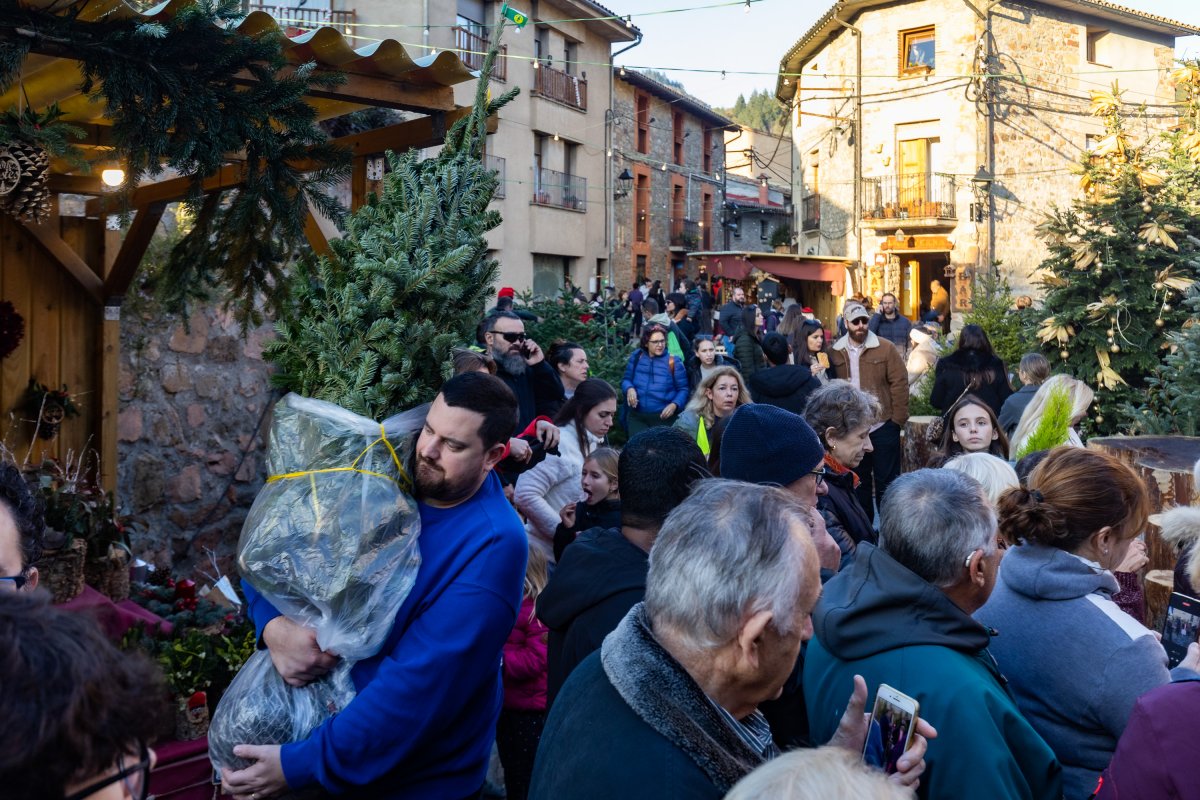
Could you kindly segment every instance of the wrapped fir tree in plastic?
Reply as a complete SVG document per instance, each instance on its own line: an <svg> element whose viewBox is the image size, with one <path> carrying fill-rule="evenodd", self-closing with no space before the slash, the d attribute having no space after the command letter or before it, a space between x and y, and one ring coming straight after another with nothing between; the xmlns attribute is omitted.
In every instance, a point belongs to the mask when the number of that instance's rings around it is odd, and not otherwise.
<svg viewBox="0 0 1200 800"><path fill-rule="evenodd" d="M375 654L386 639L397 613L415 581L421 560L417 543L420 523L411 480L405 466L425 417L425 406L378 423L330 403L289 394L276 405L269 443L269 477L248 514L239 542L238 562L243 578L288 618L316 631L319 646L342 657L332 674L304 687L289 687L274 668L267 650L259 650L240 671L216 708L209 734L210 755L215 766L241 768L248 764L232 754L236 744L279 744L303 739L324 720L341 710L355 696L349 668L357 661Z"/></svg>

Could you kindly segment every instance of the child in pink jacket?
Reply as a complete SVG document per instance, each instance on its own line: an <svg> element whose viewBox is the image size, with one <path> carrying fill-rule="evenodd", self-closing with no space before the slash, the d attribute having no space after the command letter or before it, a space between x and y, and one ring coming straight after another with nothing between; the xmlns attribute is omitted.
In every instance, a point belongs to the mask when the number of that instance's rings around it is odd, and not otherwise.
<svg viewBox="0 0 1200 800"><path fill-rule="evenodd" d="M514 628L510 633L503 651L503 668L504 702L497 728L497 745L504 774L508 800L526 800L536 753L546 718L547 652L547 628L535 615L535 602L548 580L547 558L537 547L530 547L523 599Z"/></svg>

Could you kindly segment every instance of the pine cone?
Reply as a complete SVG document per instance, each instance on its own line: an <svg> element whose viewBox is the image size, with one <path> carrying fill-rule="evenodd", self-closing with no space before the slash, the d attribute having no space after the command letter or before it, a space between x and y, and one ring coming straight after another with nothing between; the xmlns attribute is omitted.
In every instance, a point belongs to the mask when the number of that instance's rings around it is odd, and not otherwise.
<svg viewBox="0 0 1200 800"><path fill-rule="evenodd" d="M10 194L0 199L0 207L15 217L23 221L41 221L49 215L51 208L50 198L47 185L48 177L49 155L41 148L25 142L15 141L8 145L9 153L16 158L22 169L22 176L18 185Z"/></svg>

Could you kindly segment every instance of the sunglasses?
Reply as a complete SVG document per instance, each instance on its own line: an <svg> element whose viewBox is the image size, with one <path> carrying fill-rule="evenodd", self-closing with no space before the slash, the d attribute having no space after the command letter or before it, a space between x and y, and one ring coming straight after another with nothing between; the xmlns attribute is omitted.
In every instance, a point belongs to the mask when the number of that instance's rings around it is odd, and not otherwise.
<svg viewBox="0 0 1200 800"><path fill-rule="evenodd" d="M25 571L14 576L0 576L0 593L9 592L15 592L22 589L29 579Z"/></svg>
<svg viewBox="0 0 1200 800"><path fill-rule="evenodd" d="M493 334L501 336L504 340L510 343L525 342L528 338L526 334L522 332L506 332L492 331Z"/></svg>

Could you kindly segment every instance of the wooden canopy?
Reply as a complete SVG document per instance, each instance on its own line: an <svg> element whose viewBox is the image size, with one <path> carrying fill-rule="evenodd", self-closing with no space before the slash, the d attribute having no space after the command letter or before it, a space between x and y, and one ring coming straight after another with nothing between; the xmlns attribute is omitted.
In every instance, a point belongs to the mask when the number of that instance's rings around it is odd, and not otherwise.
<svg viewBox="0 0 1200 800"><path fill-rule="evenodd" d="M59 217L57 195L50 218L41 223L23 223L3 214L0 220L0 299L11 300L26 319L25 341L0 364L0 436L19 457L29 453L32 461L94 446L100 453L100 482L112 490L116 484L120 307L167 205L185 198L191 180L173 176L138 187L131 195L132 222L126 231L106 230L105 218L112 209L100 177L76 172L65 162L51 161L50 191L90 196L84 217ZM352 153L351 207L360 205L371 187L367 180L367 159L387 151L439 145L454 122L472 110L454 105L453 86L476 78L453 51L413 58L398 41L388 40L355 50L339 30L327 27L288 38L268 14L256 11L240 21L236 30L252 37L275 32L284 38L284 51L292 67L315 61L319 69L340 72L346 81L335 88L313 89L306 99L323 120L372 106L425 114L419 118L334 140ZM79 61L66 48L39 40L26 60L19 83L0 95L0 108L16 108L22 102L41 109L58 102L67 121L84 128L88 137L78 145L100 156L114 144L104 106L81 93ZM88 423L52 442L29 442L34 427L23 420L20 409L30 377L50 386L67 385L80 399ZM169 0L142 12L123 0L94 0L84 6L79 18L85 22L141 17L147 21L169 18L194 0ZM244 178L243 165L235 152L218 172L204 178L205 193L236 188ZM323 221L310 214L305 229L310 243L318 253L329 249ZM23 0L23 5L46 12L62 6L59 0Z"/></svg>

